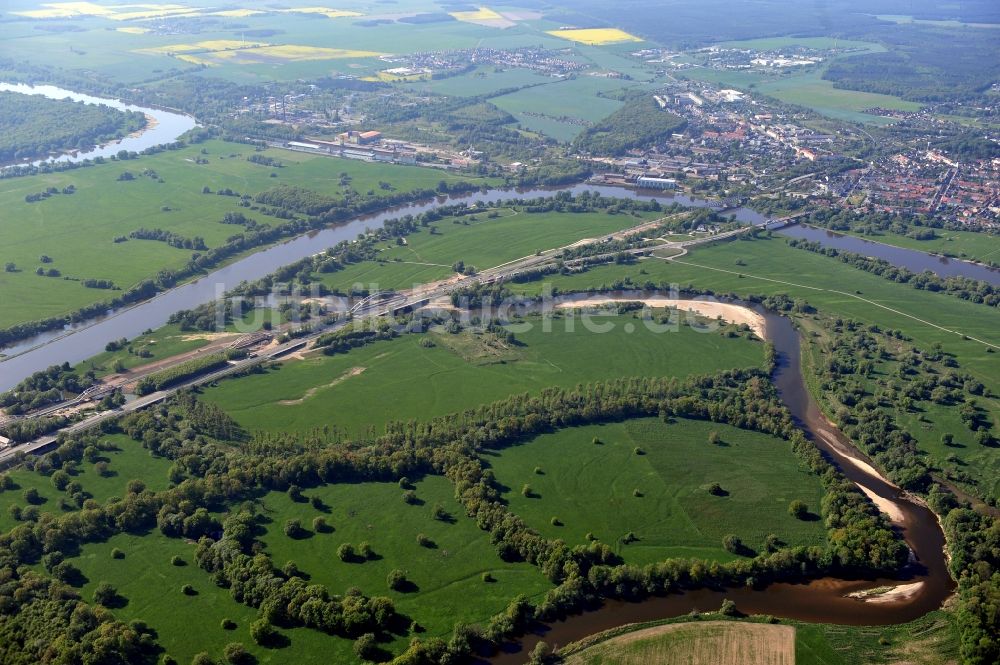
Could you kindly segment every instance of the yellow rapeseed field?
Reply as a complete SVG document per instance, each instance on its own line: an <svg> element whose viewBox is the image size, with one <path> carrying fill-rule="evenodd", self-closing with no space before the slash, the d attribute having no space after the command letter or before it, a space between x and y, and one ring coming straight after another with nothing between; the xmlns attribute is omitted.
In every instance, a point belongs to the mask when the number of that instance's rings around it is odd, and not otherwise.
<svg viewBox="0 0 1000 665"><path fill-rule="evenodd" d="M498 19L504 18L500 14L486 7L481 7L475 11L470 11L450 12L449 14L456 19L462 21L478 21Z"/></svg>
<svg viewBox="0 0 1000 665"><path fill-rule="evenodd" d="M88 2L65 2L63 3L48 3L42 4L43 9L13 12L13 14L30 18L65 18L77 16L106 16L114 13L113 9Z"/></svg>
<svg viewBox="0 0 1000 665"><path fill-rule="evenodd" d="M215 64L199 56L187 54L181 54L174 57L178 58L177 59L197 65L202 65L211 66Z"/></svg>
<svg viewBox="0 0 1000 665"><path fill-rule="evenodd" d="M178 44L140 49L136 52L164 55L180 53L199 52L210 54L232 50L264 47L270 44L259 42L249 42L238 40L208 40L190 44Z"/></svg>
<svg viewBox="0 0 1000 665"><path fill-rule="evenodd" d="M352 17L364 16L361 13L353 11L336 9L325 7L300 7L296 8L279 10L286 13L320 14L329 18Z"/></svg>
<svg viewBox="0 0 1000 665"><path fill-rule="evenodd" d="M116 31L128 34L132 34L139 35L148 33L150 30L149 28L137 27L118 27Z"/></svg>
<svg viewBox="0 0 1000 665"><path fill-rule="evenodd" d="M375 52L357 50L341 49L296 45L274 45L242 51L234 58L234 63L247 60L256 61L263 59L274 59L298 61L355 58L376 57L383 54Z"/></svg>
<svg viewBox="0 0 1000 665"><path fill-rule="evenodd" d="M624 42L639 42L643 40L622 30L615 28L594 28L590 29L568 29L547 31L548 34L561 38L590 45L600 45Z"/></svg>
<svg viewBox="0 0 1000 665"><path fill-rule="evenodd" d="M211 16L236 17L247 17L267 13L263 10L245 9L234 9L232 10L226 10L211 12Z"/></svg>

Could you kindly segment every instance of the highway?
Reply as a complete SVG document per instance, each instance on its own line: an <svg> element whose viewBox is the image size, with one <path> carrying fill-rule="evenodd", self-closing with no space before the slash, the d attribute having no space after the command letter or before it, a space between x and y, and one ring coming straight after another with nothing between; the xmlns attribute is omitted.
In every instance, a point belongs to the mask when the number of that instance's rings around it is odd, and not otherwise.
<svg viewBox="0 0 1000 665"><path fill-rule="evenodd" d="M564 250L616 240L622 240L654 229L667 218L661 218L604 236L579 240L573 243L509 261L474 274L397 293L375 293L357 302L343 318L318 327L307 334L250 355L242 359L232 361L225 367L128 402L119 408L96 413L33 441L0 449L0 466L21 453L34 453L43 451L52 446L60 433L75 433L94 428L107 420L144 409L161 402L177 392L210 383L281 357L306 346L320 336L342 329L358 319L372 319L423 306L434 299L448 296L454 291L476 285L501 282L521 273L557 264ZM650 255L656 249L673 248L685 250L691 247L730 239L758 228L780 228L807 213L768 220L762 224L679 242L664 241L661 245L632 248L623 251L636 256ZM112 384L93 386L77 397L23 416L32 419L43 417L102 397L125 383ZM621 253L617 250L566 261L567 265L611 259ZM138 374L129 376L126 383L131 383L143 375L140 368Z"/></svg>

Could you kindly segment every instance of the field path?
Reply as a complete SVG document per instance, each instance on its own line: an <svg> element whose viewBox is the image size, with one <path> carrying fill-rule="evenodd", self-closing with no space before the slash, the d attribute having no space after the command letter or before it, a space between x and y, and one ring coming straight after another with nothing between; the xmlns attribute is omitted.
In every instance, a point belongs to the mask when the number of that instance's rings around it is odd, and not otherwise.
<svg viewBox="0 0 1000 665"><path fill-rule="evenodd" d="M662 257L663 260L670 261L698 268L737 275L811 290L816 291L823 291L853 298L942 331L964 337L995 349L1000 349L1000 345L968 335L960 331L947 328L905 312L849 292L806 285L788 281L754 275L746 272L735 271L698 264L688 261L680 261L670 257Z"/></svg>
<svg viewBox="0 0 1000 665"><path fill-rule="evenodd" d="M596 644L567 657L565 662L570 665L795 665L795 630L792 626L722 621L707 621L656 626L622 634Z"/></svg>

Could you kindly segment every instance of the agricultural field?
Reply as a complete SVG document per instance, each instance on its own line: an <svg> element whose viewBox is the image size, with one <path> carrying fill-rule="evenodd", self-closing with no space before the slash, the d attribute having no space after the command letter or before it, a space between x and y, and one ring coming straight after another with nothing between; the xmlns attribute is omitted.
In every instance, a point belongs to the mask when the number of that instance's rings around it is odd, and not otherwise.
<svg viewBox="0 0 1000 665"><path fill-rule="evenodd" d="M391 180L396 191L433 189L440 181L457 182L464 177L432 169L360 162L278 150L256 153L249 146L213 141L179 150L53 174L3 180L0 184L0 205L17 216L17 225L9 215L0 227L0 263L14 262L17 272L0 272L0 288L11 305L0 314L0 327L60 315L110 298L121 292L84 287L77 279L109 280L124 290L165 270L177 270L188 263L193 251L153 240L114 241L139 229L161 229L186 238L202 237L207 248L221 245L240 227L219 223L227 212L244 212L261 223L277 224L281 221L238 206L239 197L214 195L224 187L249 196L281 184L297 185L337 198L347 191L362 193L382 191L378 183ZM24 197L52 186L60 190L71 185L76 189L73 194L59 194L31 204ZM279 160L283 167L273 168L246 161L254 153ZM34 271L38 266L59 270L59 277L38 276ZM339 185L342 173L350 179L349 189ZM118 180L126 170L135 176L131 181ZM40 264L43 254L52 261ZM205 186L214 194L202 194Z"/></svg>
<svg viewBox="0 0 1000 665"><path fill-rule="evenodd" d="M491 99L496 106L512 114L522 127L544 133L560 141L566 142L571 140L588 126L608 116L622 106L622 102L601 93L614 93L635 84L619 80L588 76L580 77L529 88ZM539 114L538 109L544 109L544 113Z"/></svg>
<svg viewBox="0 0 1000 665"><path fill-rule="evenodd" d="M750 621L736 621L714 614L693 620L687 617L614 629L566 647L563 651L568 664L612 663L633 662L614 659L616 655L628 658L642 657L641 663L675 663L674 656L685 658L683 664L698 663L702 649L711 650L712 659L705 663L769 663L768 657L782 655L779 665L867 665L874 662L907 662L922 665L957 662L957 636L952 615L944 611L935 611L909 623L890 626L846 626L781 620L780 624L761 623L769 617L750 617ZM724 650L717 639L724 636L739 637L739 642ZM740 651L741 647L770 647L781 646L781 650L764 650L751 654ZM761 643L758 639L765 635L774 638ZM691 647L697 644L698 648L692 654Z"/></svg>
<svg viewBox="0 0 1000 665"><path fill-rule="evenodd" d="M834 119L871 124L887 124L890 119L861 112L866 109L876 107L909 111L914 111L920 108L919 104L888 95L835 88L831 82L821 78L821 71L777 77L737 71L722 71L693 68L684 72L689 77L726 86L749 89L757 93L767 95L787 103L802 106Z"/></svg>
<svg viewBox="0 0 1000 665"><path fill-rule="evenodd" d="M907 101L888 95L839 88L835 88L832 82L822 79L819 72L761 82L756 88L756 92L773 97L787 103L811 108L821 114L835 119L874 124L883 124L887 121L883 117L861 113L864 109L878 107L906 111L916 111L922 106L918 103Z"/></svg>
<svg viewBox="0 0 1000 665"><path fill-rule="evenodd" d="M554 83L551 78L527 70L515 69L498 70L492 67L479 67L474 71L437 80L428 80L408 85L410 89L426 93L433 93L451 96L474 96L487 95L503 90L538 84L552 85Z"/></svg>
<svg viewBox="0 0 1000 665"><path fill-rule="evenodd" d="M589 45L604 45L625 42L642 42L642 39L617 28L595 28L593 29L572 29L550 30L548 34L564 39Z"/></svg>
<svg viewBox="0 0 1000 665"><path fill-rule="evenodd" d="M407 335L334 356L307 355L304 360L286 362L265 372L222 382L204 392L204 399L221 407L249 431L307 431L329 427L351 436L379 430L391 420L425 419L462 410L524 392L536 392L551 385L564 387L621 376L688 376L733 367L758 367L763 361L763 343L742 338L729 338L717 333L701 333L682 325L677 332L656 333L627 316L595 316L594 323L614 325L610 333L591 332L582 320L554 319L550 333L545 331L540 321L528 319L530 331L514 327L517 344L506 349L491 347L483 337L470 332L455 334L433 331L424 335ZM627 324L632 324L634 332L626 332Z"/></svg>
<svg viewBox="0 0 1000 665"><path fill-rule="evenodd" d="M788 515L789 502L799 499L818 512L823 490L818 479L794 457L789 443L769 436L707 422L679 419L668 424L653 418L602 425L564 429L485 456L500 483L508 489L504 496L513 511L546 537L563 539L570 545L586 544L590 535L612 547L627 563L641 565L674 557L724 561L740 557L723 548L723 538L730 534L740 537L749 557L761 551L769 533L791 546L825 545L825 528L818 518L804 521ZM716 482L723 492L716 496L708 490ZM712 431L718 435L719 443L709 443Z"/></svg>
<svg viewBox="0 0 1000 665"><path fill-rule="evenodd" d="M795 629L795 664L800 665L867 665L874 662L908 662L917 665L934 665L958 662L958 633L952 612L937 610L911 622L892 626L846 626L788 621Z"/></svg>
<svg viewBox="0 0 1000 665"><path fill-rule="evenodd" d="M375 56L502 44L505 49L523 44L559 48L571 44L606 44L637 39L619 30L570 31L570 35L550 35L534 19L536 12L485 6L442 12L439 5L429 2L396 2L389 8L358 2L345 2L336 6L268 7L263 6L203 8L185 4L105 5L87 2L48 3L41 7L18 0L4 26L10 25L19 47L33 52L32 63L93 71L123 83L136 83L169 70L196 72L237 82L307 78L340 74L375 77L384 64ZM272 35L266 47L230 48L201 53L186 53L176 47L184 45L176 35L195 36L189 43L208 41L255 42L248 36L262 31ZM55 21L72 21L75 47L70 52L59 47L61 35L43 29ZM0 46L0 56L16 57L13 40ZM165 22L177 30L164 29L156 22Z"/></svg>
<svg viewBox="0 0 1000 665"><path fill-rule="evenodd" d="M565 661L567 665L709 665L790 665L797 662L795 650L795 629L790 626L724 621L697 622L668 624L624 633L570 655Z"/></svg>

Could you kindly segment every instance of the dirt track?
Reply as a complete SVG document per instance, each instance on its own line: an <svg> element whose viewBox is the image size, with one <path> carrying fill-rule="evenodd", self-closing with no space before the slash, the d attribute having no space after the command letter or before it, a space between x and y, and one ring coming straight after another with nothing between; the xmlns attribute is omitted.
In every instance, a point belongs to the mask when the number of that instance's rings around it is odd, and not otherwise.
<svg viewBox="0 0 1000 665"><path fill-rule="evenodd" d="M795 630L792 626L722 621L708 621L657 626L627 633L597 644L567 658L568 665L795 665Z"/></svg>

